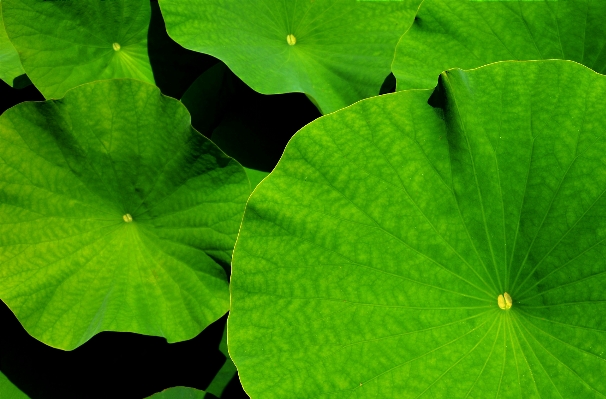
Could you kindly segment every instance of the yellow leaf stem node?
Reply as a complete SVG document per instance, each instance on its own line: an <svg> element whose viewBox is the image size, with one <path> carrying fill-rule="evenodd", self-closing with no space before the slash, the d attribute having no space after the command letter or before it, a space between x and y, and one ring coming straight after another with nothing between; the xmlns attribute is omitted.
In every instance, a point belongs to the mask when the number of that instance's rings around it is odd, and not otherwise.
<svg viewBox="0 0 606 399"><path fill-rule="evenodd" d="M121 48L120 44L116 42L115 44L114 42L112 46L115 51L119 51Z"/></svg>
<svg viewBox="0 0 606 399"><path fill-rule="evenodd" d="M295 36L293 34L289 34L286 39L287 39L287 43L291 46L293 46L295 45L297 40Z"/></svg>
<svg viewBox="0 0 606 399"><path fill-rule="evenodd" d="M133 219L131 215L127 213L128 214L123 215L123 220L127 223L129 223L133 221Z"/></svg>
<svg viewBox="0 0 606 399"><path fill-rule="evenodd" d="M498 304L501 309L506 310L510 309L512 306L512 299L510 295L506 292L502 295L498 295Z"/></svg>

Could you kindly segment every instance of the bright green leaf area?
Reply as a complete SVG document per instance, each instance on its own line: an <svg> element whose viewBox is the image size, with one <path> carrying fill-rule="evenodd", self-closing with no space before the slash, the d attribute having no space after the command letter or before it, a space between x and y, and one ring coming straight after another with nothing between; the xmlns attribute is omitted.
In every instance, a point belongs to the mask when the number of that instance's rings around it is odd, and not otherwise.
<svg viewBox="0 0 606 399"><path fill-rule="evenodd" d="M600 73L606 73L606 2L602 0L567 0L563 1L543 0L476 1L466 0L424 0L420 7L414 23L398 44L392 70L397 79L397 90L435 87L437 76L443 71L454 67L469 69L499 61L514 60L562 59L576 61Z"/></svg>
<svg viewBox="0 0 606 399"><path fill-rule="evenodd" d="M206 395L204 391L198 390L193 388L183 387L173 387L160 392L148 397L148 399L204 399Z"/></svg>
<svg viewBox="0 0 606 399"><path fill-rule="evenodd" d="M100 331L127 331L164 337L170 342L188 340L228 311L229 293L226 275L250 187L244 169L191 127L189 114L179 101L161 95L156 87L129 78L85 84L72 90L61 100L23 103L5 112L0 119L0 297L12 310L29 333L46 344L63 349L73 349Z"/></svg>
<svg viewBox="0 0 606 399"><path fill-rule="evenodd" d="M227 0L159 0L169 35L186 48L212 55L224 61L234 73L256 91L266 94L302 92L313 98L323 113L328 113L370 96L377 95L384 80L389 73L396 43L412 22L419 0L361 2L354 0L316 0L312 1L258 0L235 1Z"/></svg>
<svg viewBox="0 0 606 399"><path fill-rule="evenodd" d="M502 62L472 71L452 70L442 73L438 90L410 90L368 99L311 123L293 137L276 169L260 184L250 198L234 254L232 280L232 307L228 324L229 346L244 388L254 398L592 398L606 396L606 194L606 78L572 61ZM508 311L500 307L497 298L508 292L514 303Z"/></svg>
<svg viewBox="0 0 606 399"><path fill-rule="evenodd" d="M0 79L12 86L15 78L25 73L22 67L18 54L8 38L5 30L1 12L0 13Z"/></svg>
<svg viewBox="0 0 606 399"><path fill-rule="evenodd" d="M31 80L46 98L61 98L69 88L95 80L115 78L133 78L154 84L154 79L148 53L147 42L148 29L151 16L151 7L149 1L114 0L110 1L88 0L69 1L3 0L2 4L4 21L9 38L19 53L24 68Z"/></svg>
<svg viewBox="0 0 606 399"><path fill-rule="evenodd" d="M20 390L0 371L0 398L5 399L29 399L29 397Z"/></svg>

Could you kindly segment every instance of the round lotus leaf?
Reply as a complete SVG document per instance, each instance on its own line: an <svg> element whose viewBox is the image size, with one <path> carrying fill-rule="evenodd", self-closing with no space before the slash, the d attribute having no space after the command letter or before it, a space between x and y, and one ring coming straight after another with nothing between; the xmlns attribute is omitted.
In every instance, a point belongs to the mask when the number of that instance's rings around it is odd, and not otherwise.
<svg viewBox="0 0 606 399"><path fill-rule="evenodd" d="M0 79L12 86L14 86L13 80L19 76L24 74L25 72L22 67L18 54L8 38L4 25L2 16L0 11Z"/></svg>
<svg viewBox="0 0 606 399"><path fill-rule="evenodd" d="M57 1L23 0L2 0L4 22L9 37L19 54L24 68L30 79L46 98L60 98L70 89L78 85L96 80L115 78L132 78L154 84L154 78L148 52L148 31L151 15L151 6L149 1L141 0L136 1L122 0L101 1L97 0Z"/></svg>
<svg viewBox="0 0 606 399"><path fill-rule="evenodd" d="M233 258L232 303L228 324L229 348L245 390L254 398L588 398L606 396L606 245L606 78L572 61L503 62L470 71L455 69L443 73L437 90L403 91L366 100L312 122L294 136L275 170L257 187L249 200Z"/></svg>
<svg viewBox="0 0 606 399"><path fill-rule="evenodd" d="M449 68L473 68L499 61L557 59L574 60L600 73L606 73L606 2L599 0L515 0L511 1L453 0L425 0L421 5L413 25L401 38L397 48L392 70L397 79L398 90L435 87L437 75Z"/></svg>
<svg viewBox="0 0 606 399"><path fill-rule="evenodd" d="M331 112L365 98L378 94L384 80L389 74L397 41L409 26L420 1L416 0L392 1L319 0L309 1L255 0L235 1L225 0L159 0L169 35L186 48L215 56L225 62L232 71L254 90L266 94L293 92L306 92L324 113Z"/></svg>
<svg viewBox="0 0 606 399"><path fill-rule="evenodd" d="M0 119L0 297L11 309L28 332L50 346L72 350L100 331L125 331L164 337L170 342L189 340L228 311L229 293L226 273L250 187L243 168L190 126L190 115L180 102L162 95L155 86L128 78L86 84L73 89L61 100L23 103L6 111Z"/></svg>

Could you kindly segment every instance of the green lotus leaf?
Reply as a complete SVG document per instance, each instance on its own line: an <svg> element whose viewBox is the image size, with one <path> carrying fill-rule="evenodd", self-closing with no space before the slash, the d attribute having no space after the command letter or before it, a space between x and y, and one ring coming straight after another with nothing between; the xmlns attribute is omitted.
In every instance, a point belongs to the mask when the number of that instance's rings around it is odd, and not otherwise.
<svg viewBox="0 0 606 399"><path fill-rule="evenodd" d="M2 16L0 11L0 79L12 86L14 86L14 80L19 76L24 74L25 72L22 67L18 54L8 38L4 25Z"/></svg>
<svg viewBox="0 0 606 399"><path fill-rule="evenodd" d="M173 387L160 392L148 397L148 399L204 399L207 394L203 391L192 388L184 387Z"/></svg>
<svg viewBox="0 0 606 399"><path fill-rule="evenodd" d="M435 87L437 75L449 68L473 68L499 61L510 60L528 60L559 59L574 60L600 73L606 73L606 2L599 0L568 0L564 1L542 0L477 1L463 0L424 0L420 7L414 23L398 44L392 70L396 77L398 90Z"/></svg>
<svg viewBox="0 0 606 399"><path fill-rule="evenodd" d="M503 62L470 71L455 69L442 73L438 90L408 90L369 99L312 122L293 137L276 169L255 190L248 203L233 258L232 306L228 323L229 348L244 387L252 398L594 398L606 396L606 244L606 77L571 61L553 61Z"/></svg>
<svg viewBox="0 0 606 399"><path fill-rule="evenodd" d="M70 89L78 85L98 80L116 78L131 78L158 85L164 93L173 96L180 96L193 80L214 61L209 57L187 51L175 43L167 36L157 2L153 0L114 0L110 1L90 0L67 1L13 0L4 0L2 4L5 25L8 36L19 53L24 68L31 80L46 98L60 98Z"/></svg>
<svg viewBox="0 0 606 399"><path fill-rule="evenodd" d="M302 92L310 96L324 113L328 113L370 96L377 95L385 78L389 73L396 43L412 21L420 0L406 0L397 2L341 0L289 1L275 0L236 1L222 0L199 1L194 0L159 0L169 35L186 48L215 56L225 62L232 71L256 91L266 94Z"/></svg>
<svg viewBox="0 0 606 399"><path fill-rule="evenodd" d="M46 98L60 98L71 88L94 80L116 78L133 78L154 84L147 46L147 38L149 23L151 16L151 7L149 1L134 1L120 0L108 1L90 0L68 1L3 0L2 4L4 21L8 35L20 55L23 66L31 80Z"/></svg>
<svg viewBox="0 0 606 399"><path fill-rule="evenodd" d="M0 371L0 398L11 399L29 399L29 397L20 390Z"/></svg>
<svg viewBox="0 0 606 399"><path fill-rule="evenodd" d="M250 187L243 168L190 126L190 116L181 102L162 95L156 87L136 80L119 79L86 84L69 91L62 100L24 103L5 111L0 120L0 297L12 310L29 333L46 344L63 349L75 348L100 331L126 331L165 337L170 342L189 340L228 311L229 295L226 274Z"/></svg>

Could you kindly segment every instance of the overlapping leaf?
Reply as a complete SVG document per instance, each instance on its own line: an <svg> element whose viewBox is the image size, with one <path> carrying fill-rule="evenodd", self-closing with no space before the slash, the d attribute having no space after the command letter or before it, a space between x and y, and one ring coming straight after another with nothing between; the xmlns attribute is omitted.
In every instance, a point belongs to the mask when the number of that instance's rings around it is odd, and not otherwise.
<svg viewBox="0 0 606 399"><path fill-rule="evenodd" d="M232 307L228 324L230 352L238 368L243 386L252 398L489 398L590 398L606 396L606 290L606 106L606 77L570 61L502 62L471 71L453 70L442 73L438 90L410 90L366 100L309 124L292 139L275 171L257 187L249 201L234 254L232 280ZM510 310L496 299L507 292L514 300Z"/></svg>
<svg viewBox="0 0 606 399"><path fill-rule="evenodd" d="M485 1L455 0L424 0L420 7L414 23L398 44L392 68L398 82L398 89L433 88L440 72L450 68L474 68L494 62L508 60L526 60L559 59L574 60L600 73L606 73L606 2L599 0L568 0L564 1L542 0Z"/></svg>
<svg viewBox="0 0 606 399"><path fill-rule="evenodd" d="M236 2L227 0L198 1L194 0L161 0L160 4L170 36L184 47L212 55L224 61L241 79L258 92L269 94L291 92L303 92L310 96L324 113L331 112L361 99L378 94L382 83L388 74L397 41L411 23L420 0L407 0L398 2L341 0L288 1L280 0L249 0Z"/></svg>
<svg viewBox="0 0 606 399"><path fill-rule="evenodd" d="M77 347L99 331L127 331L166 337L169 342L190 339L229 310L229 296L226 272L250 187L243 168L190 126L189 114L180 102L161 95L157 88L135 80L119 79L83 85L71 90L62 100L20 104L0 116L0 295L31 335L52 346L67 349Z"/></svg>

